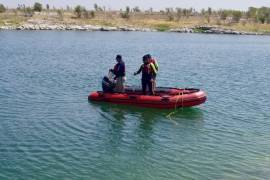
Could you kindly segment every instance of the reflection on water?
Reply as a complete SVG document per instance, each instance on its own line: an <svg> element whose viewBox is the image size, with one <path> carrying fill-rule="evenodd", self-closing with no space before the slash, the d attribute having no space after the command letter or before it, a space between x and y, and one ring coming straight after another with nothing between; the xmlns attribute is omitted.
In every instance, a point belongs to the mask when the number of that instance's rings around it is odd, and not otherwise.
<svg viewBox="0 0 270 180"><path fill-rule="evenodd" d="M151 129L151 126L157 121L164 121L162 120L174 121L178 123L184 123L184 119L186 121L192 121L196 122L203 121L203 111L199 108L195 107L191 108L187 108L169 109L170 110L164 109L141 108L139 108L141 107L120 105L102 102L90 102L92 105L96 107L99 114L109 120L116 120L120 122L125 120L128 116L132 116L136 117L140 120L141 126L144 129Z"/></svg>
<svg viewBox="0 0 270 180"><path fill-rule="evenodd" d="M145 108L130 106L119 105L101 102L90 102L90 107L95 109L96 113L102 117L101 121L105 119L107 120L102 123L106 124L103 129L106 133L103 132L103 135L107 140L104 145L113 157L118 154L122 154L122 151L130 153L134 153L142 157L152 153L154 149L159 148L164 145L164 142L168 141L172 141L172 139L177 139L177 136L181 136L182 133L190 133L189 130L194 131L192 135L200 134L199 130L203 123L203 111L198 108L186 108L174 110L168 110ZM179 132L176 137L173 137L172 137L175 131ZM171 119L166 117L173 111L174 112L171 116Z"/></svg>

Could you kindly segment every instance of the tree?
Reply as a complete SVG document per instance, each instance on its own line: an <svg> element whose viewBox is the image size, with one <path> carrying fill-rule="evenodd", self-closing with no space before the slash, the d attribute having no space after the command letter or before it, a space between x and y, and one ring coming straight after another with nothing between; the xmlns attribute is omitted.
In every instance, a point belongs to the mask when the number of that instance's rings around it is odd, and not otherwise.
<svg viewBox="0 0 270 180"><path fill-rule="evenodd" d="M98 6L95 2L94 7L95 11L98 11Z"/></svg>
<svg viewBox="0 0 270 180"><path fill-rule="evenodd" d="M205 16L206 12L204 8L201 10L201 15L204 16Z"/></svg>
<svg viewBox="0 0 270 180"><path fill-rule="evenodd" d="M255 19L256 18L258 9L254 7L249 7L248 11L247 12L247 17L250 18L254 18Z"/></svg>
<svg viewBox="0 0 270 180"><path fill-rule="evenodd" d="M174 12L173 8L165 8L166 14L168 18L169 21L173 21L174 19L173 10Z"/></svg>
<svg viewBox="0 0 270 180"><path fill-rule="evenodd" d="M95 16L95 11L90 11L90 13L89 13L91 18L94 18Z"/></svg>
<svg viewBox="0 0 270 180"><path fill-rule="evenodd" d="M122 18L129 19L130 17L130 8L131 7L127 6L125 12L121 12L120 14Z"/></svg>
<svg viewBox="0 0 270 180"><path fill-rule="evenodd" d="M190 14L190 13L189 9L184 8L183 10L182 8L182 11L183 15L187 18L189 18Z"/></svg>
<svg viewBox="0 0 270 180"><path fill-rule="evenodd" d="M208 7L207 12L207 22L210 23L211 19L212 12L212 8Z"/></svg>
<svg viewBox="0 0 270 180"><path fill-rule="evenodd" d="M95 11L103 11L103 8L99 6L95 3L94 6ZM104 6L104 10L105 12L105 8Z"/></svg>
<svg viewBox="0 0 270 180"><path fill-rule="evenodd" d="M81 18L82 16L82 14L85 9L85 8L79 5L77 5L74 10L74 14L75 14L77 18Z"/></svg>
<svg viewBox="0 0 270 180"><path fill-rule="evenodd" d="M140 8L137 6L133 8L133 11L136 12L141 12Z"/></svg>
<svg viewBox="0 0 270 180"><path fill-rule="evenodd" d="M130 7L128 5L126 8L126 13L128 13L129 15L130 11Z"/></svg>
<svg viewBox="0 0 270 180"><path fill-rule="evenodd" d="M180 20L182 16L182 9L180 8L176 8L176 14L177 20Z"/></svg>
<svg viewBox="0 0 270 180"><path fill-rule="evenodd" d="M46 9L49 10L50 8L49 4L46 4Z"/></svg>
<svg viewBox="0 0 270 180"><path fill-rule="evenodd" d="M66 8L67 11L70 11L71 9L69 5L67 5Z"/></svg>
<svg viewBox="0 0 270 180"><path fill-rule="evenodd" d="M149 11L150 14L154 13L153 12L153 8L151 6L148 11Z"/></svg>
<svg viewBox="0 0 270 180"><path fill-rule="evenodd" d="M189 10L189 14L192 16L194 14L195 10L196 9L190 8Z"/></svg>
<svg viewBox="0 0 270 180"><path fill-rule="evenodd" d="M242 12L240 11L236 11L236 10L232 12L232 17L234 22L238 23L242 16Z"/></svg>
<svg viewBox="0 0 270 180"><path fill-rule="evenodd" d="M219 14L221 20L226 20L230 13L229 11L225 10L221 10L220 9Z"/></svg>
<svg viewBox="0 0 270 180"><path fill-rule="evenodd" d="M173 13L173 9L171 8L165 8L166 13Z"/></svg>
<svg viewBox="0 0 270 180"><path fill-rule="evenodd" d="M258 22L265 23L269 23L270 21L270 8L265 7L261 7L261 9L260 7L257 13L257 19L260 21Z"/></svg>
<svg viewBox="0 0 270 180"><path fill-rule="evenodd" d="M89 18L89 13L84 7L82 11L82 16L87 19Z"/></svg>
<svg viewBox="0 0 270 180"><path fill-rule="evenodd" d="M6 11L6 9L4 5L2 4L0 4L0 13L2 13Z"/></svg>
<svg viewBox="0 0 270 180"><path fill-rule="evenodd" d="M208 7L207 13L210 17L212 14L212 8Z"/></svg>
<svg viewBox="0 0 270 180"><path fill-rule="evenodd" d="M34 13L33 10L29 7L25 8L24 9L24 16L27 17L32 17Z"/></svg>
<svg viewBox="0 0 270 180"><path fill-rule="evenodd" d="M266 18L266 22L269 23L270 23L270 8L267 8L267 10L265 14Z"/></svg>
<svg viewBox="0 0 270 180"><path fill-rule="evenodd" d="M16 9L19 10L23 9L22 8L22 5L20 4L19 3Z"/></svg>
<svg viewBox="0 0 270 180"><path fill-rule="evenodd" d="M36 1L33 7L33 10L37 12L41 12L42 10L42 4L37 2Z"/></svg>

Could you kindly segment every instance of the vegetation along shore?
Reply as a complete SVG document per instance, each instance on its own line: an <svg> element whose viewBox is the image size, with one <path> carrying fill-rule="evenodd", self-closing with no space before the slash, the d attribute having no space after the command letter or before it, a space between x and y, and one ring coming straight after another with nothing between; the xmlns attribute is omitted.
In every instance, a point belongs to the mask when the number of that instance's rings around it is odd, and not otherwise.
<svg viewBox="0 0 270 180"><path fill-rule="evenodd" d="M113 10L94 4L92 10L89 10L84 7L79 5L75 7L69 7L58 9L49 5L50 4L43 5L39 3L35 3L32 7L28 7L23 4L19 4L17 8L8 8L4 5L0 3L0 30L70 30L93 31L162 31L188 33L232 34L257 35L270 34L270 8L266 7L259 7L261 8L251 7L245 11L221 9L215 10L211 8L198 10L191 8L166 8L163 10L155 11L151 8L147 10L142 10L138 7L126 7L125 9Z"/></svg>

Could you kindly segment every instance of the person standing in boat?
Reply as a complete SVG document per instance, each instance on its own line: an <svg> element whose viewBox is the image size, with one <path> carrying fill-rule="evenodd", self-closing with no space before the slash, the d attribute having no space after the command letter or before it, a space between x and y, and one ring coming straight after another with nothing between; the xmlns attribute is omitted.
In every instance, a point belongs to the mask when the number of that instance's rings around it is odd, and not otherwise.
<svg viewBox="0 0 270 180"><path fill-rule="evenodd" d="M153 75L153 82L154 92L156 89L156 79L157 73L159 69L157 60L153 58L152 57L150 54L145 55L147 56L148 60L148 62L149 60L151 64L152 63L155 67L156 71Z"/></svg>
<svg viewBox="0 0 270 180"><path fill-rule="evenodd" d="M125 64L123 60L121 55L117 55L116 58L117 63L114 67L114 69L110 69L110 73L111 72L115 75L114 79L116 82L115 89L114 87L114 92L118 92L123 93L124 91L125 75Z"/></svg>
<svg viewBox="0 0 270 180"><path fill-rule="evenodd" d="M142 71L142 77L141 81L142 85L142 91L145 96L146 94L146 88L148 87L151 96L155 94L154 90L153 81L154 83L153 77L154 79L154 74L158 73L153 63L151 63L147 55L143 56L143 57L143 63L140 67L138 71L133 74L135 75L140 74Z"/></svg>

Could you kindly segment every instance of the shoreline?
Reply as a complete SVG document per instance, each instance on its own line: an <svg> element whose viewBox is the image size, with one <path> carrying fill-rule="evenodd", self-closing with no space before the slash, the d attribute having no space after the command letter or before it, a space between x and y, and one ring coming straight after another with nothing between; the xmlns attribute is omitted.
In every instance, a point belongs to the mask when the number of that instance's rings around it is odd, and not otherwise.
<svg viewBox="0 0 270 180"><path fill-rule="evenodd" d="M51 30L64 31L87 31L91 32L96 31L108 31L137 32L166 32L185 33L189 33L210 34L218 34L239 35L270 35L269 33L248 32L244 31L238 31L233 29L229 29L218 26L211 26L207 25L190 27L178 28L170 29L162 31L152 28L146 28L134 27L122 26L116 27L118 26L109 26L87 25L74 25L56 24L52 25L48 24L26 24L22 25L18 25L18 26L13 25L7 26L9 25L0 26L0 31L3 30L10 30L21 31L25 30L34 31Z"/></svg>

